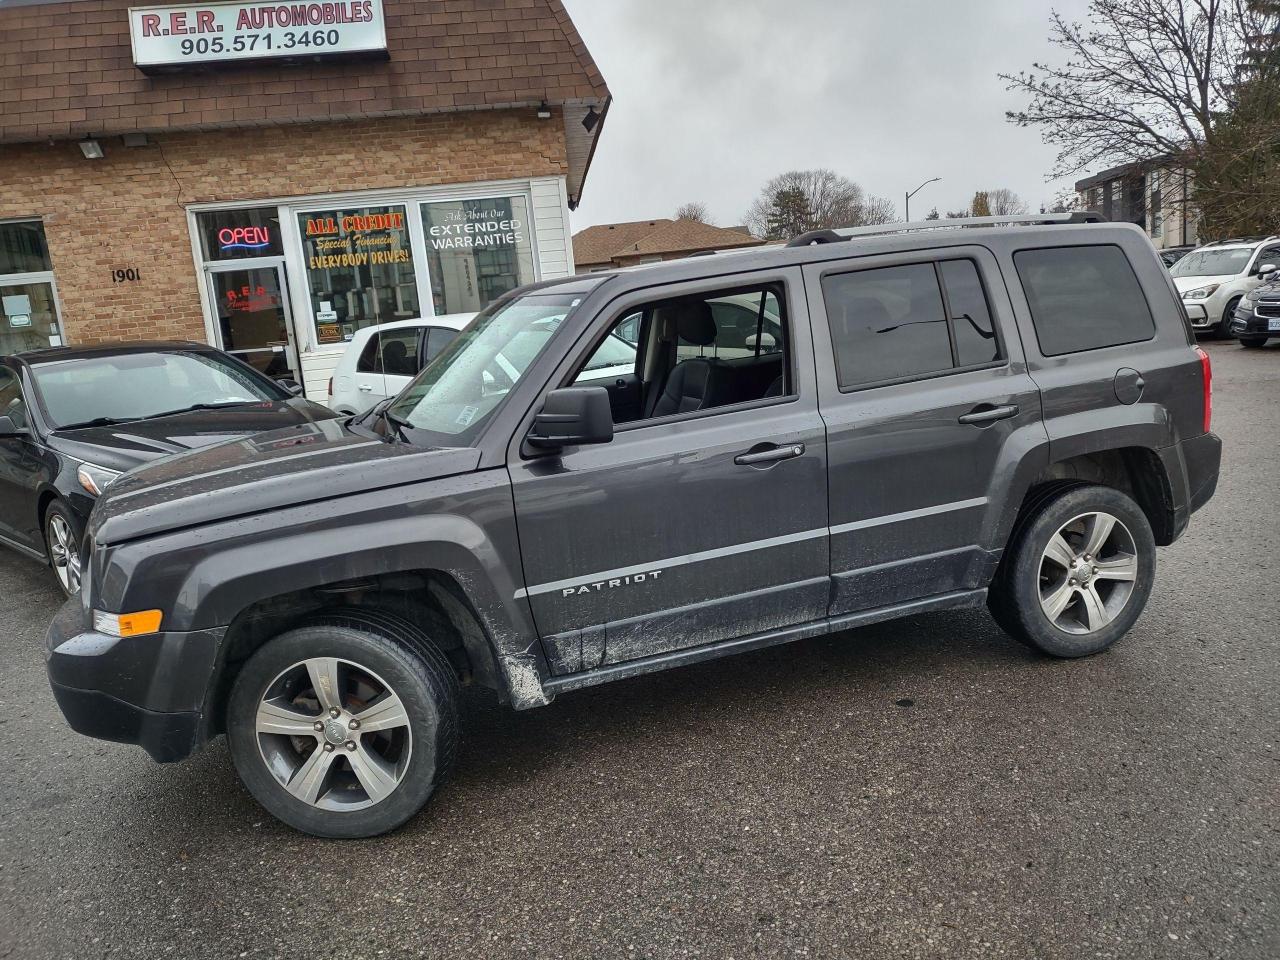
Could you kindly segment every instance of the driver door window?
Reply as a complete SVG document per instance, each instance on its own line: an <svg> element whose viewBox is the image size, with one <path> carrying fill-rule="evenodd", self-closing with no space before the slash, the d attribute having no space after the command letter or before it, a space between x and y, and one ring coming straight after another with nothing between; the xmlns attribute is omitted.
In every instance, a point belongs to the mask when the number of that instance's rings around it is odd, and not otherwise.
<svg viewBox="0 0 1280 960"><path fill-rule="evenodd" d="M610 393L615 425L620 425L791 396L791 356L781 289L773 285L656 301L625 313L578 369L572 383L604 386Z"/></svg>

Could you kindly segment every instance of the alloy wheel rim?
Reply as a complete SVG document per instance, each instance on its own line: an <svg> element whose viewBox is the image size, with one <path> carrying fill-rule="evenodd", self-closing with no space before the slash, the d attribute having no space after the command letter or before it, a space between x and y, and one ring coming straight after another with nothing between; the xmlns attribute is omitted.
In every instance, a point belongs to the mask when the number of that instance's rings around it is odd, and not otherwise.
<svg viewBox="0 0 1280 960"><path fill-rule="evenodd" d="M1136 586L1138 571L1138 558L1135 542L1128 528L1116 517L1103 511L1079 515L1059 528L1045 548L1039 567L1039 594L1042 611L1053 626L1067 633L1079 635L1095 633L1111 624L1127 606Z"/></svg>
<svg viewBox="0 0 1280 960"><path fill-rule="evenodd" d="M341 812L361 810L383 802L396 791L408 771L413 737L404 703L387 682L371 670L348 660L336 658L308 658L281 672L267 687L256 710L255 727L261 757L278 784L297 800L319 809Z"/></svg>
<svg viewBox="0 0 1280 960"><path fill-rule="evenodd" d="M67 594L74 594L79 588L81 576L81 561L69 523L61 516L55 513L50 518L48 525L48 540L53 568L61 586Z"/></svg>

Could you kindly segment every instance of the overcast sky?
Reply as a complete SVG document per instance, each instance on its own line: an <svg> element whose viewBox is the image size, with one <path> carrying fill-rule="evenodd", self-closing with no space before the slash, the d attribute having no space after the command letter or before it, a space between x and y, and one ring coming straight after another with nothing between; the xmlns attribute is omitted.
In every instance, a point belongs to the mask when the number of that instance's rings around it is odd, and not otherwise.
<svg viewBox="0 0 1280 960"><path fill-rule="evenodd" d="M1066 184L1045 183L1054 155L1034 130L1020 130L1004 120L1004 111L1023 105L996 76L1055 56L1047 41L1049 4L1038 0L704 0L564 0L615 98L573 227L668 216L684 201L705 200L719 225L736 225L769 177L792 168L829 167L861 184L869 193L890 198L902 217L903 192L934 176L943 177L912 199L912 218L967 207L975 190L1006 185L1036 209ZM1087 0L1055 0L1054 7L1071 17L1084 18Z"/></svg>

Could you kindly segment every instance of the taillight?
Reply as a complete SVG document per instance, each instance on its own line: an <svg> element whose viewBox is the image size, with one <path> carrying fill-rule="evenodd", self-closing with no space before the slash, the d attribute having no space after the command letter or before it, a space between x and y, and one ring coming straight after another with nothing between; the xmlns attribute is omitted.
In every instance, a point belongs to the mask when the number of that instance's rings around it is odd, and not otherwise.
<svg viewBox="0 0 1280 960"><path fill-rule="evenodd" d="M1202 371L1203 407L1203 427L1205 434L1211 430L1213 393L1212 386L1212 367L1210 357L1204 349L1197 346L1195 349L1200 358Z"/></svg>
<svg viewBox="0 0 1280 960"><path fill-rule="evenodd" d="M334 395L334 378L330 377L328 383L328 395L331 399Z"/></svg>

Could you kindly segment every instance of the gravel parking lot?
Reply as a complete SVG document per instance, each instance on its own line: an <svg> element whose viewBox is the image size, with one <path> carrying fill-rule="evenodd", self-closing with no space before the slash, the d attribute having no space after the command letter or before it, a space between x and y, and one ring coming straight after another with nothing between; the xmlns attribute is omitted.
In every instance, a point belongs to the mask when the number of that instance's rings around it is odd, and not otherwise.
<svg viewBox="0 0 1280 960"><path fill-rule="evenodd" d="M1084 662L1051 662L1012 643L983 612L929 615L573 694L542 710L515 715L474 691L465 701L465 742L457 772L418 819L391 837L345 844L308 839L275 823L238 786L222 741L183 765L157 767L139 749L82 739L65 727L44 681L42 635L59 602L46 570L8 553L0 555L0 622L4 622L0 721L5 773L0 779L0 957L703 957L1261 958L1280 957L1280 671L1275 571L1280 540L1280 344L1258 351L1210 343L1216 374L1216 428L1227 444L1220 492L1181 542L1162 552L1155 596L1135 631L1108 654Z"/></svg>

